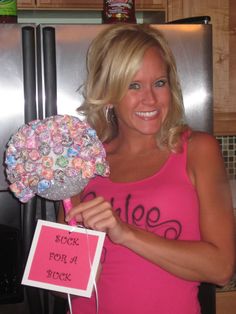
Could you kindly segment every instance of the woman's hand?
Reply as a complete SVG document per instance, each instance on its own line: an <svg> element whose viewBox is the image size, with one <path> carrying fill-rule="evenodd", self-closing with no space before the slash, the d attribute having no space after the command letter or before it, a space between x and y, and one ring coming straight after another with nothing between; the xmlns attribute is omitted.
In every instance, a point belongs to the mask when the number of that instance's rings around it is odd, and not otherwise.
<svg viewBox="0 0 236 314"><path fill-rule="evenodd" d="M112 208L111 204L107 201L105 201L103 197L97 197L89 201L85 201L76 206L72 209L70 211L65 217L65 221L69 221L73 218L75 218L77 222L82 224L86 227L94 230L106 232L109 237L114 243L121 244L124 242L125 236L128 232L129 228L125 223L121 221Z"/></svg>

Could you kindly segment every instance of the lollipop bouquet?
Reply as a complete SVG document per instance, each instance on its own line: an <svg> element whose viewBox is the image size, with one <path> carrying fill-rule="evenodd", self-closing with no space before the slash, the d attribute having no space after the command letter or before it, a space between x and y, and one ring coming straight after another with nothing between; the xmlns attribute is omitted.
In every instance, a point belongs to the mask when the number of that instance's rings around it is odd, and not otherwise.
<svg viewBox="0 0 236 314"><path fill-rule="evenodd" d="M90 179L97 175L105 176L109 176L109 168L106 159L105 151L94 130L86 122L82 121L75 117L67 115L57 115L41 120L35 120L22 126L11 138L7 146L5 160L7 177L10 182L10 189L21 202L25 203L37 194L42 197L51 200L65 200L79 193L86 186Z"/></svg>

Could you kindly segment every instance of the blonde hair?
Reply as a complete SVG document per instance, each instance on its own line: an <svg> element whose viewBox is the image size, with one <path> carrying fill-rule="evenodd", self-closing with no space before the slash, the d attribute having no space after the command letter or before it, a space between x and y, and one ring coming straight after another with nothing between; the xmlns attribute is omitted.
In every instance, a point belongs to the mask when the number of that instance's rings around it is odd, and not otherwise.
<svg viewBox="0 0 236 314"><path fill-rule="evenodd" d="M172 103L171 108L157 135L157 144L161 147L168 144L169 149L175 151L179 149L181 141L181 135L187 127L184 121L184 110L181 91L174 57L167 42L161 32L151 26L134 24L116 24L104 29L93 41L89 48L87 56L87 67L88 73L84 88L84 101L82 105L78 110L86 115L87 119L90 124L97 132L98 136L102 142L109 142L115 137L118 131L118 126L117 121L114 116L112 123L107 123L104 111L107 105L111 104L115 105L119 103L127 91L128 87L141 64L145 52L152 47L158 47L162 53L163 59L167 66L168 76L172 99Z"/></svg>

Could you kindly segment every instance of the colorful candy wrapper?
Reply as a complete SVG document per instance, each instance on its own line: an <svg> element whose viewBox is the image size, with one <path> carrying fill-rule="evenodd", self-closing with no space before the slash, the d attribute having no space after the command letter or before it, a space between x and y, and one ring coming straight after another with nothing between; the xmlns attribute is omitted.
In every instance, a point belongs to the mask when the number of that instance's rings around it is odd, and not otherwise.
<svg viewBox="0 0 236 314"><path fill-rule="evenodd" d="M97 175L104 176L109 176L109 167L106 160L106 154L102 144L96 135L96 131L89 126L87 122L81 120L76 117L65 115L57 115L41 120L35 120L22 126L11 138L7 145L5 158L7 179L10 181L10 189L20 201L24 203L30 200L33 196L37 195L50 200L63 200L66 212L71 208L71 197L80 193L88 183L90 179Z"/></svg>

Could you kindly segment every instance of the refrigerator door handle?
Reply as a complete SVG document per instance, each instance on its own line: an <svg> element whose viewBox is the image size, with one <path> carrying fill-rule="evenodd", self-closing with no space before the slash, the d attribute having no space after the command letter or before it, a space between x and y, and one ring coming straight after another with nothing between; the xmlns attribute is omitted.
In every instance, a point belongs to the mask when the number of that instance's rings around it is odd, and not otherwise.
<svg viewBox="0 0 236 314"><path fill-rule="evenodd" d="M32 26L26 26L22 28L22 43L23 65L24 96L24 122L27 123L33 120L37 119L36 89L36 79L35 36L35 28ZM23 207L22 214L22 222L23 244L23 264L26 263L32 240L36 224L36 212L37 198L35 197L22 206ZM35 314L43 314L42 306L40 300L39 290L35 288L30 287L26 287L25 289L28 300L30 311Z"/></svg>
<svg viewBox="0 0 236 314"><path fill-rule="evenodd" d="M37 118L36 92L36 75L35 52L35 28L31 26L26 26L22 28L22 40L23 62L23 70L24 92L24 110L25 124Z"/></svg>
<svg viewBox="0 0 236 314"><path fill-rule="evenodd" d="M24 106L25 118L24 116L25 124L33 120L37 119L36 91L36 73L35 50L35 28L31 26L26 26L22 28L22 42L23 64L23 70L24 92ZM25 259L27 255L31 244L35 226L34 223L36 211L35 198L24 205L23 214L23 240Z"/></svg>
<svg viewBox="0 0 236 314"><path fill-rule="evenodd" d="M44 77L45 100L45 118L57 114L57 91L56 68L56 59L55 36L55 29L49 26L43 28L43 43Z"/></svg>

